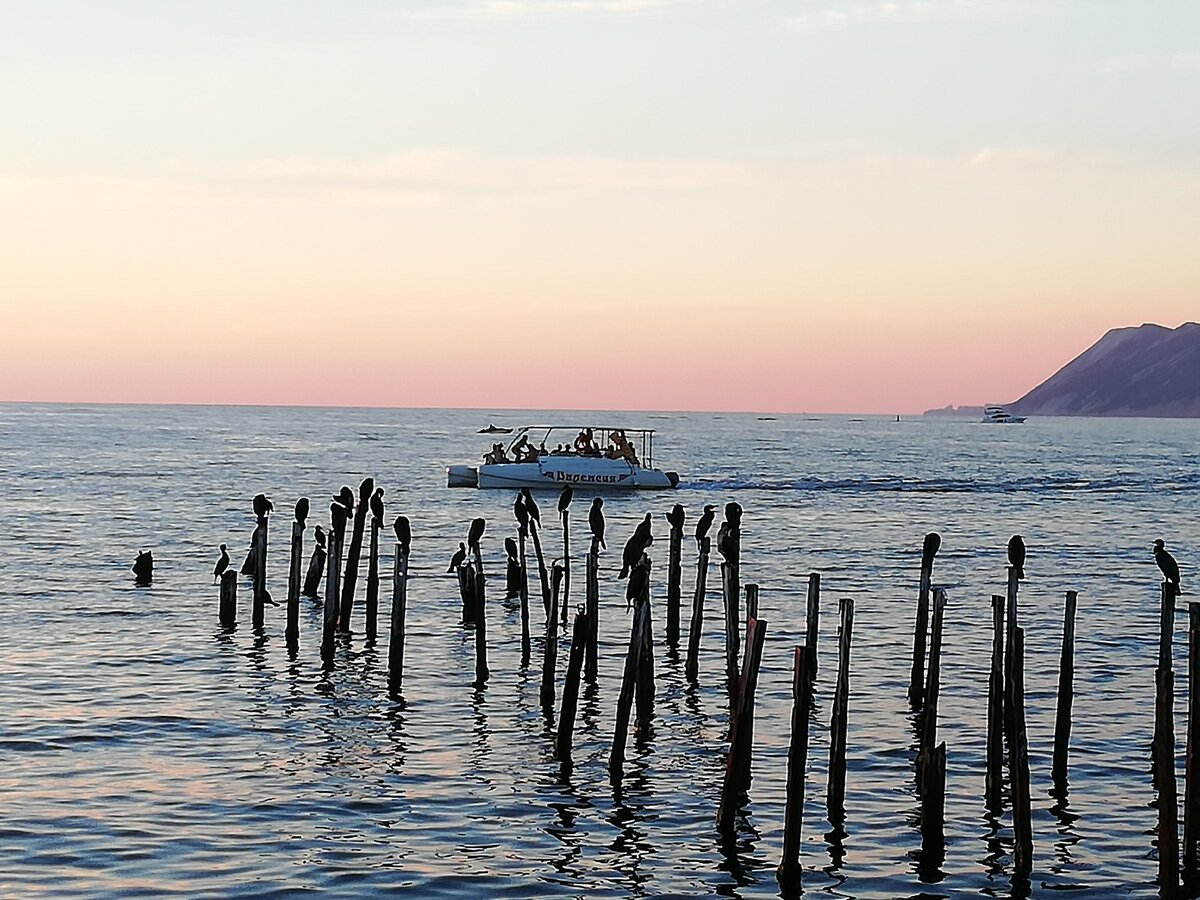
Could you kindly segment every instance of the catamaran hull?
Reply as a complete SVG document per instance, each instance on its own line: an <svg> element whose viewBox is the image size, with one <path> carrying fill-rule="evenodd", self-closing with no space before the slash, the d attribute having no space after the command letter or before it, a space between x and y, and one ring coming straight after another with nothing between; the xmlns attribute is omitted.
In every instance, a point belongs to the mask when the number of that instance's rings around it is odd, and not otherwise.
<svg viewBox="0 0 1200 900"><path fill-rule="evenodd" d="M450 487L472 487L498 489L543 488L560 488L566 485L595 490L671 489L676 487L679 479L676 473L638 467L625 461L592 458L550 457L537 462L524 463L486 464L478 467L452 466L447 469L447 482Z"/></svg>

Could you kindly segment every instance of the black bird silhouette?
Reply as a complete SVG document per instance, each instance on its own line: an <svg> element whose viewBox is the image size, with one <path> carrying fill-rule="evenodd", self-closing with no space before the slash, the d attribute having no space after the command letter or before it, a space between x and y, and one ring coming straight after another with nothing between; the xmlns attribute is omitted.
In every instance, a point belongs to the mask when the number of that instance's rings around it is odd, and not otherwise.
<svg viewBox="0 0 1200 900"><path fill-rule="evenodd" d="M385 489L381 487L376 488L369 501L371 513L374 519L382 527L384 521L385 511L383 497L385 493Z"/></svg>
<svg viewBox="0 0 1200 900"><path fill-rule="evenodd" d="M450 561L447 573L454 573L462 566L466 558L467 553L465 544L460 541L459 550L455 552Z"/></svg>
<svg viewBox="0 0 1200 900"><path fill-rule="evenodd" d="M215 582L220 579L223 574L227 570L230 563L230 558L227 551L227 545L223 543L220 546L221 555L214 568L213 574Z"/></svg>
<svg viewBox="0 0 1200 900"><path fill-rule="evenodd" d="M528 512L530 517L539 528L541 528L540 511L533 497L529 488L523 488L522 491L523 502Z"/></svg>
<svg viewBox="0 0 1200 900"><path fill-rule="evenodd" d="M295 518L303 527L310 512L310 503L307 497L301 497L297 502L295 506Z"/></svg>
<svg viewBox="0 0 1200 900"><path fill-rule="evenodd" d="M592 502L589 512L589 524L594 540L598 542L599 546L606 549L606 545L604 537L605 533L605 519L602 508L604 500L600 497L595 497Z"/></svg>
<svg viewBox="0 0 1200 900"><path fill-rule="evenodd" d="M558 511L561 515L567 511L573 498L573 487L568 483L563 489L558 500Z"/></svg>
<svg viewBox="0 0 1200 900"><path fill-rule="evenodd" d="M395 520L393 526L396 538L403 551L407 552L411 543L411 531L409 519L403 515L399 515Z"/></svg>
<svg viewBox="0 0 1200 900"><path fill-rule="evenodd" d="M1025 575L1024 568L1026 557L1026 547L1022 537L1019 535L1014 535L1009 539L1007 551L1009 563L1014 568L1017 579L1024 579Z"/></svg>
<svg viewBox="0 0 1200 900"><path fill-rule="evenodd" d="M506 553L510 561L517 561L518 559L519 551L517 543L512 537L506 537L504 543Z"/></svg>
<svg viewBox="0 0 1200 900"><path fill-rule="evenodd" d="M256 517L260 519L264 518L273 511L273 505L265 494L259 493L253 499L253 509Z"/></svg>
<svg viewBox="0 0 1200 900"><path fill-rule="evenodd" d="M651 514L646 514L644 519L636 528L634 533L627 542L623 551L622 562L622 568L619 574L619 580L627 577L632 569L642 557L646 549L653 541L651 530L652 525Z"/></svg>
<svg viewBox="0 0 1200 900"><path fill-rule="evenodd" d="M941 544L941 535L935 532L929 532L924 539L922 553L922 568L930 568Z"/></svg>
<svg viewBox="0 0 1200 900"><path fill-rule="evenodd" d="M717 546L719 552L726 562L734 562L737 555L735 545L730 526L728 522L722 522L718 529Z"/></svg>
<svg viewBox="0 0 1200 900"><path fill-rule="evenodd" d="M715 505L705 505L702 514L698 520L695 531L695 538L699 546L707 535L713 524Z"/></svg>
<svg viewBox="0 0 1200 900"><path fill-rule="evenodd" d="M359 494L359 501L360 505L369 503L369 500L374 491L374 479L371 477L367 477L360 483Z"/></svg>
<svg viewBox="0 0 1200 900"><path fill-rule="evenodd" d="M1180 593L1180 570L1177 562L1171 553L1165 549L1165 544L1161 538L1154 541L1153 550L1155 561L1162 572L1165 581L1172 585L1176 594Z"/></svg>
<svg viewBox="0 0 1200 900"><path fill-rule="evenodd" d="M353 492L349 486L343 485L337 495L335 495L334 500L344 506L347 511L353 513L355 506L355 501Z"/></svg>
<svg viewBox="0 0 1200 900"><path fill-rule="evenodd" d="M337 499L330 503L331 529L340 546L342 542L345 534L347 520L350 515L350 509Z"/></svg>
<svg viewBox="0 0 1200 900"><path fill-rule="evenodd" d="M530 514L528 509L525 505L524 496L522 493L518 493L514 502L514 514L519 526L522 530L527 529L529 524Z"/></svg>
<svg viewBox="0 0 1200 900"><path fill-rule="evenodd" d="M316 545L322 548L326 547L326 537L324 529L319 524L315 528L314 534Z"/></svg>
<svg viewBox="0 0 1200 900"><path fill-rule="evenodd" d="M740 525L743 509L741 505L735 501L726 504L725 509L725 519L729 524L732 529L740 529Z"/></svg>
<svg viewBox="0 0 1200 900"><path fill-rule="evenodd" d="M152 583L154 562L151 551L140 551L137 556L133 565L132 570L135 575L135 583L139 586L147 586Z"/></svg>
<svg viewBox="0 0 1200 900"><path fill-rule="evenodd" d="M678 503L673 506L671 511L665 515L666 518L674 530L682 531L685 520L685 511L683 505Z"/></svg>
<svg viewBox="0 0 1200 900"><path fill-rule="evenodd" d="M649 568L648 564L639 559L638 563L631 568L626 590L627 610L642 594L648 582Z"/></svg>
<svg viewBox="0 0 1200 900"><path fill-rule="evenodd" d="M473 519L468 531L467 545L472 548L478 547L485 530L486 524L486 520L482 517Z"/></svg>

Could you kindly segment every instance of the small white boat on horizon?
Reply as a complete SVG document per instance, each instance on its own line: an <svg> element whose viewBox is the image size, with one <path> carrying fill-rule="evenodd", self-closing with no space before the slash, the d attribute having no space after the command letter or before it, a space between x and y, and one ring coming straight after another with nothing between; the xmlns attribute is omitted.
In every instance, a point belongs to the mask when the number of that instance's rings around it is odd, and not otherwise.
<svg viewBox="0 0 1200 900"><path fill-rule="evenodd" d="M1001 406L997 405L989 405L984 407L984 413L982 418L982 422L987 423L1012 424L1019 424L1026 422L1026 417L1022 416L1016 416L1009 413Z"/></svg>
<svg viewBox="0 0 1200 900"><path fill-rule="evenodd" d="M527 426L517 429L507 448L501 443L494 444L479 466L453 465L447 468L447 487L508 488L560 488L566 485L603 490L652 489L672 489L678 485L679 477L676 472L665 472L653 467L653 429L587 426ZM576 435L572 440L549 449L551 435L557 431Z"/></svg>

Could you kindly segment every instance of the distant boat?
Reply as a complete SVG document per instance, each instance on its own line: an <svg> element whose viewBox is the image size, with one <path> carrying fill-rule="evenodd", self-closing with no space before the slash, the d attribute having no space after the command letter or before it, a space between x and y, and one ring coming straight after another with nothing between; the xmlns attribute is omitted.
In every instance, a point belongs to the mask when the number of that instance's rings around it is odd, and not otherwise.
<svg viewBox="0 0 1200 900"><path fill-rule="evenodd" d="M1013 424L1019 424L1026 422L1026 417L1022 416L1016 416L1009 413L1001 406L994 405L985 406L982 421L986 423Z"/></svg>
<svg viewBox="0 0 1200 900"><path fill-rule="evenodd" d="M512 428L500 427L490 423L487 427L478 430L478 434L507 434L512 433L513 429Z"/></svg>

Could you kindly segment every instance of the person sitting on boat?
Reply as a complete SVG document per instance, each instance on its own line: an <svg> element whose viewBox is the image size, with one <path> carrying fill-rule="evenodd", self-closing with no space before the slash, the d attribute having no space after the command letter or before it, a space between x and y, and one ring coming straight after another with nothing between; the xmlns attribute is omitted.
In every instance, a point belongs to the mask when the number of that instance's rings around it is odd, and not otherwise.
<svg viewBox="0 0 1200 900"><path fill-rule="evenodd" d="M599 455L599 451L594 442L593 437L593 429L589 427L582 430L576 438L574 442L574 447L579 454L592 456Z"/></svg>
<svg viewBox="0 0 1200 900"><path fill-rule="evenodd" d="M503 445L502 443L494 443L490 452L484 455L484 460L486 464L498 464L508 462Z"/></svg>
<svg viewBox="0 0 1200 900"><path fill-rule="evenodd" d="M522 435L511 449L515 459L519 463L536 461L538 457L536 449L530 444L526 435Z"/></svg>
<svg viewBox="0 0 1200 900"><path fill-rule="evenodd" d="M614 431L612 438L615 445L615 453L612 458L617 459L623 459L635 465L637 464L637 458L632 445L626 436L623 430Z"/></svg>

